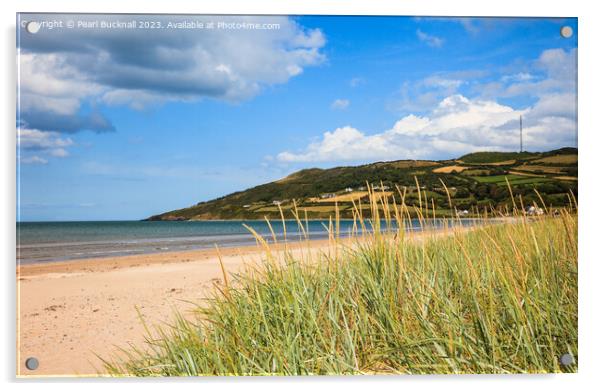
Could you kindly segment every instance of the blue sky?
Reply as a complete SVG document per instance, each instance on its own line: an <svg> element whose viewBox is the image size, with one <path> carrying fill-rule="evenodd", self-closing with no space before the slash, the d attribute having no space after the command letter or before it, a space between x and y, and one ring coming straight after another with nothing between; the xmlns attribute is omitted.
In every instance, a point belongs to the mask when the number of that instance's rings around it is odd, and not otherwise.
<svg viewBox="0 0 602 391"><path fill-rule="evenodd" d="M36 35L19 28L18 213L20 221L139 219L274 180L306 167L329 167L395 159L445 159L480 150L518 150L518 117L524 116L525 149L535 151L576 145L576 94L577 20L573 19L428 18L402 17L243 17L140 16L164 26L173 21L271 23L271 29L153 29L48 28L44 23ZM125 22L138 17L128 16L23 15L21 21ZM564 39L559 33L561 26L572 26L574 36Z"/></svg>

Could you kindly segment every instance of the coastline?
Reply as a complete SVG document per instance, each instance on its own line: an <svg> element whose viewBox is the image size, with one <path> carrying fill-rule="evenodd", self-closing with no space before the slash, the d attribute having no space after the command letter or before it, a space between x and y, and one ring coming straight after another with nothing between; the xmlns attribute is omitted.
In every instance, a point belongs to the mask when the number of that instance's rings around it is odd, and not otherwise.
<svg viewBox="0 0 602 391"><path fill-rule="evenodd" d="M215 247L181 251L164 251L131 255L122 255L106 257L74 259L34 263L17 264L17 278L33 277L51 273L73 273L104 272L134 267L148 266L160 264L185 263L214 259L218 259L218 251ZM260 255L264 253L264 249L257 245L244 245L242 246L233 246L219 247L219 252L222 257L228 257L250 255ZM312 247L328 247L328 239L313 239L302 242L306 247L309 242ZM284 242L275 244L270 244L270 248L281 252L285 246ZM286 245L293 248L299 248L300 242L286 242Z"/></svg>
<svg viewBox="0 0 602 391"><path fill-rule="evenodd" d="M22 237L17 236L17 266L49 264L66 261L77 262L107 258L147 255L169 252L191 252L203 250L213 250L216 245L223 249L254 246L256 241L249 229L254 230L268 242L273 243L273 234L265 221L225 221L149 222L147 226L144 222L130 221L23 223L29 225L22 227L17 226L17 232L22 233ZM296 220L283 220L286 222L289 242L294 244L300 240L327 240L328 234L326 226L329 221L319 220L307 220L307 225L303 232L298 229ZM424 227L414 219L406 228L406 232L443 229L444 220L455 226L455 220L435 219L432 226ZM355 228L355 220L340 219L340 237L349 237ZM283 243L282 220L273 222L277 241ZM459 226L478 224L479 218L462 218ZM245 228L243 223L249 224L251 228ZM295 227L287 227L290 222ZM366 223L369 232L370 223Z"/></svg>
<svg viewBox="0 0 602 391"><path fill-rule="evenodd" d="M17 266L17 371L19 376L86 376L102 374L102 362L96 355L106 358L131 344L143 344L145 335L144 322L149 325L163 324L173 318L176 311L186 316L214 292L214 285L224 284L220 258L228 275L244 272L245 268L261 261L264 251L259 245L234 248L210 249L180 252L170 252L76 261L63 261ZM287 247L295 257L333 249L332 244L325 240L315 240L293 244L288 242ZM34 372L25 369L24 362L27 357L37 357L41 366ZM273 254L284 251L284 244L270 245Z"/></svg>
<svg viewBox="0 0 602 391"><path fill-rule="evenodd" d="M140 345L144 342L145 330L143 322L150 326L165 324L174 318L175 311L187 317L214 292L215 285L223 284L222 262L228 275L244 272L262 259L266 255L263 247L256 245L232 248L208 249L191 251L162 253L21 265L17 267L17 309L18 323L17 355L19 376L71 375L84 376L103 374L102 363L98 355L107 359L129 345ZM311 256L353 246L357 239L343 238L338 241L314 240L286 244L287 248L293 256L305 259ZM464 227L456 229L416 232L409 235L408 240L420 240L424 238L444 236L459 231L464 232L473 228ZM34 372L28 371L23 364L27 357L37 357L41 366ZM283 254L285 243L269 246L273 255Z"/></svg>

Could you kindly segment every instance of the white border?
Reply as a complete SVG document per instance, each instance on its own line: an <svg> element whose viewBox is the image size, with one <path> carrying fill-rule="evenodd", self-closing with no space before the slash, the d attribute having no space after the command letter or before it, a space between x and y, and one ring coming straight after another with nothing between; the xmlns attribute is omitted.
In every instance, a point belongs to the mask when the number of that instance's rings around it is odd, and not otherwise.
<svg viewBox="0 0 602 391"><path fill-rule="evenodd" d="M2 223L0 227L1 246L4 256L1 261L4 267L3 286L5 301L2 306L2 351L0 365L3 374L2 379L11 388L15 386L28 388L40 385L40 381L15 380L15 199L15 12L99 12L285 14L414 15L464 16L579 16L579 158L580 162L579 183L580 218L579 323L579 373L574 375L448 376L284 378L219 379L215 378L138 380L136 384L152 390L178 383L177 387L210 387L214 389L232 388L305 390L309 387L330 388L334 387L363 388L370 386L405 388L435 389L439 391L448 387L481 390L485 387L489 390L530 387L543 387L547 390L591 388L592 384L599 384L602 325L600 311L602 264L600 247L601 198L600 173L602 153L601 144L600 73L602 69L599 38L602 37L600 14L595 11L595 2L561 1L530 2L523 0L506 0L494 2L463 0L399 0L395 2L383 0L323 0L319 1L311 0L222 0L209 3L180 0L153 1L149 0L95 0L91 1L47 0L2 1L2 74L3 97L1 106L4 126L2 133ZM104 389L109 381L112 388L133 387L135 380L93 380L82 379L74 381L56 379L43 386L47 389L81 388Z"/></svg>

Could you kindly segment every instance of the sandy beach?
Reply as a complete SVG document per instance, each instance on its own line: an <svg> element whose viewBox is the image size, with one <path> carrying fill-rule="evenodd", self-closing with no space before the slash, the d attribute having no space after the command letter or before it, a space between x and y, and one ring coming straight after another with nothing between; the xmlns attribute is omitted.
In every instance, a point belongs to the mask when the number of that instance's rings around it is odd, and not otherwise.
<svg viewBox="0 0 602 391"><path fill-rule="evenodd" d="M171 321L176 310L186 315L212 291L215 283L222 284L223 276L217 251L211 249L183 252L173 252L98 259L23 265L17 268L18 288L18 335L17 342L18 376L48 376L97 375L103 372L102 362L96 355L106 358L130 344L140 345L144 340L144 327L138 314L151 326ZM227 273L236 273L244 271L245 266L258 262L264 253L258 246L219 249ZM290 245L291 252L298 255L330 250L328 241L318 240ZM23 363L29 357L37 357L40 364L37 370L29 371ZM273 251L283 251L283 246L272 246Z"/></svg>
<svg viewBox="0 0 602 391"><path fill-rule="evenodd" d="M223 284L223 273L220 264L220 257L228 274L244 273L247 267L255 265L265 257L265 250L258 245L232 248L215 249L175 252L22 265L17 268L18 290L17 356L19 376L96 376L103 373L102 361L98 357L108 358L131 345L142 346L146 332L141 317L148 326L170 323L176 311L186 316L213 291L215 284ZM351 247L357 240L339 239L338 245L327 240L314 240L287 244L289 251L298 259L316 259L317 254L338 251ZM413 240L450 234L457 229L411 233L407 238ZM38 358L40 365L36 371L29 371L23 363L29 356ZM284 251L284 244L270 245L270 250L275 258ZM463 232L473 228L464 227L458 229Z"/></svg>

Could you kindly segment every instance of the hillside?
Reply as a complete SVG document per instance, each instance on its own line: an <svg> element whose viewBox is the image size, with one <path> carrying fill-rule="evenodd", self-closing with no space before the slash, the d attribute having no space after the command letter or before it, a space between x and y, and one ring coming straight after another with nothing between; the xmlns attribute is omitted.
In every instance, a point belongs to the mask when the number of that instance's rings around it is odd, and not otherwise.
<svg viewBox="0 0 602 391"><path fill-rule="evenodd" d="M512 203L505 179L510 182L515 196L520 195L527 206L539 200L534 188L538 191L547 205L560 206L568 202L566 195L571 190L577 197L577 184L578 162L576 148L563 148L547 152L481 152L469 154L453 160L438 161L404 160L374 163L358 166L337 167L329 169L310 168L299 171L279 180L234 193L189 207L153 216L147 220L192 220L280 218L279 206L288 218L292 217L289 211L295 201L302 218L326 218L334 213L336 203L343 217L352 217L353 202L364 201L367 197L366 183L370 184L387 196L397 195L397 187L406 190L406 204L419 205L415 177L419 181L422 197L426 194L430 204L434 204L439 216L453 214L440 179L449 187L456 208L473 212L487 208L502 208Z"/></svg>

